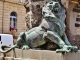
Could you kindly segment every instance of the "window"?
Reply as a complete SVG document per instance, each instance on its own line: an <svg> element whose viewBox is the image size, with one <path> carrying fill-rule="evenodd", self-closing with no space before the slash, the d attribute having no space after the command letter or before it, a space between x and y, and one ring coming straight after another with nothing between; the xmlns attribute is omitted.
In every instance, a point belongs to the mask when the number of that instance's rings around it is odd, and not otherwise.
<svg viewBox="0 0 80 60"><path fill-rule="evenodd" d="M73 8L73 12L77 12L80 13L80 9L76 8Z"/></svg>
<svg viewBox="0 0 80 60"><path fill-rule="evenodd" d="M76 18L76 21L80 22L80 18Z"/></svg>
<svg viewBox="0 0 80 60"><path fill-rule="evenodd" d="M73 12L75 12L80 13L80 5L76 4L74 8L73 7Z"/></svg>
<svg viewBox="0 0 80 60"><path fill-rule="evenodd" d="M80 27L80 24L76 23L75 22L75 27Z"/></svg>
<svg viewBox="0 0 80 60"><path fill-rule="evenodd" d="M12 30L16 30L17 28L17 17L16 12L11 12L10 17L10 32Z"/></svg>

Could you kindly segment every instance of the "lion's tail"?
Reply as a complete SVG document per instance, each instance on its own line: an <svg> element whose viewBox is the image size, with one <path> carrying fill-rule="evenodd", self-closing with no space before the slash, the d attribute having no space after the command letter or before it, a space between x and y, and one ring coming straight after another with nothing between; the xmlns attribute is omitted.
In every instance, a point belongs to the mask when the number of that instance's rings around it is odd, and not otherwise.
<svg viewBox="0 0 80 60"><path fill-rule="evenodd" d="M0 48L0 52L3 53L8 53L9 52L17 46L16 44L12 46L12 47L4 45L1 45ZM10 49L7 50L3 50L3 48L7 48L6 47Z"/></svg>

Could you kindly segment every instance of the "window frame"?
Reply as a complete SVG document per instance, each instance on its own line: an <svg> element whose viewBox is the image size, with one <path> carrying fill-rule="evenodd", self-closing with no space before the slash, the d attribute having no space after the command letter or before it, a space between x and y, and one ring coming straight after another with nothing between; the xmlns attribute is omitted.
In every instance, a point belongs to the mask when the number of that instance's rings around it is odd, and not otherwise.
<svg viewBox="0 0 80 60"><path fill-rule="evenodd" d="M10 31L13 30L17 30L17 17L16 12L11 12L10 17Z"/></svg>

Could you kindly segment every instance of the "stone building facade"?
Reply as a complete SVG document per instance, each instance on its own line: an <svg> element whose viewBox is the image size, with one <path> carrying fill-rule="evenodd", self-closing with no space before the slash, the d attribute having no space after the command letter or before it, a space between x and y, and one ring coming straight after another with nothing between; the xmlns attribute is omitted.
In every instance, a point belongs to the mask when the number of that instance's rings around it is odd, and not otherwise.
<svg viewBox="0 0 80 60"><path fill-rule="evenodd" d="M24 1L25 0L0 0L0 33L5 33L10 34L12 30L15 30L15 34L18 36L20 32L22 32L26 31L25 28L25 20L26 10L23 5Z"/></svg>
<svg viewBox="0 0 80 60"><path fill-rule="evenodd" d="M67 12L66 16L67 14L66 20L66 24L67 28L66 26L66 31L68 38L72 45L74 45L78 46L79 50L80 48L80 42L79 44L80 40L80 0L71 0L69 1L67 0L68 4L67 2L67 9L66 7Z"/></svg>

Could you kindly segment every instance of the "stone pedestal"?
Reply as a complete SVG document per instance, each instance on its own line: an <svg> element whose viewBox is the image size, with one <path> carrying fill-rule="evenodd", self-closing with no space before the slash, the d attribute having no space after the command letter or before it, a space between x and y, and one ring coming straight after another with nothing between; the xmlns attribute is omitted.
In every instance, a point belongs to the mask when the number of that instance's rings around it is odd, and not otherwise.
<svg viewBox="0 0 80 60"><path fill-rule="evenodd" d="M0 60L4 59L3 58L6 60L80 60L80 52L79 51L75 53L73 52L74 53L70 53L72 52L63 54L61 53L56 53L55 51L43 50L27 50L15 49L15 52L12 51L4 55L6 56L4 58L2 52L0 55L2 56L0 56Z"/></svg>

